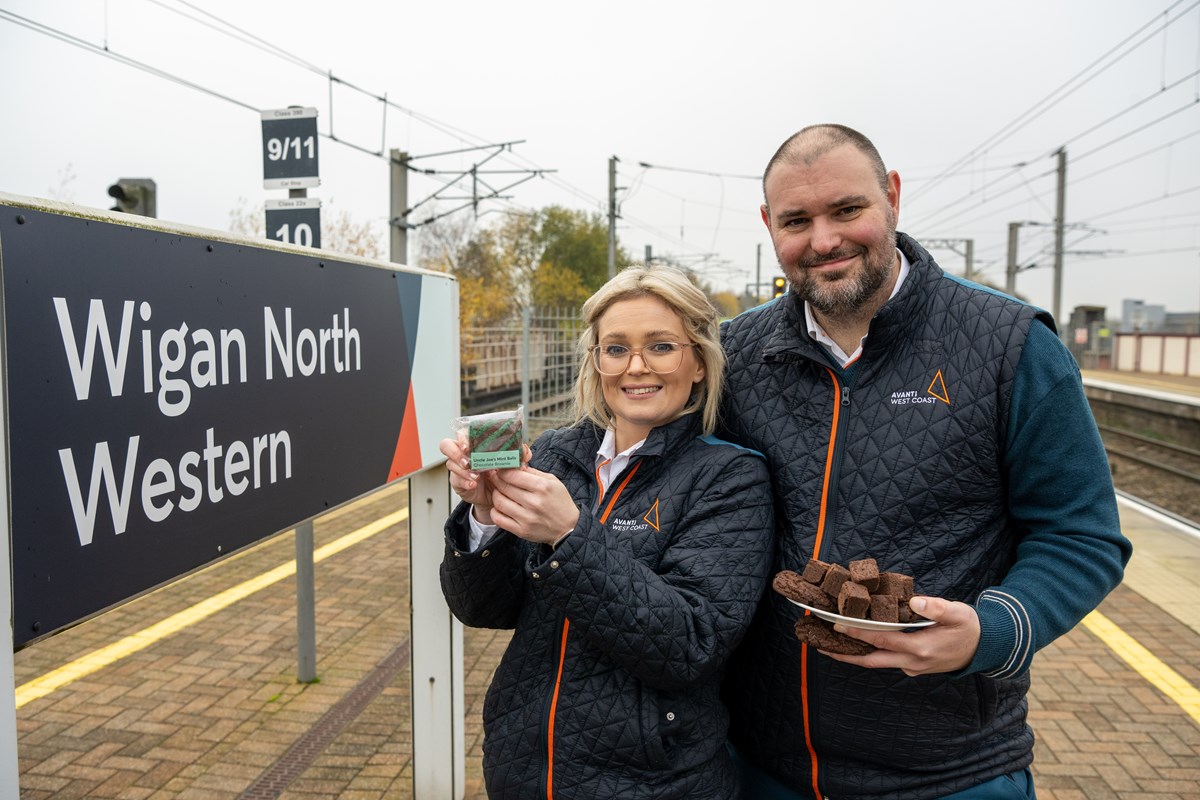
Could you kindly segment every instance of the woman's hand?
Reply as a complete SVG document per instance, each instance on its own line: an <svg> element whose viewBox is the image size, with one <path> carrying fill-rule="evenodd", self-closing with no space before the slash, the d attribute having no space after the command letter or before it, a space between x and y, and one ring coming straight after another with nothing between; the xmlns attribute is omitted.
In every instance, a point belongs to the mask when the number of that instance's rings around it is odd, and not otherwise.
<svg viewBox="0 0 1200 800"><path fill-rule="evenodd" d="M492 505L491 486L481 478L481 474L470 469L469 455L464 445L455 439L448 438L440 441L439 449L447 458L447 464L450 474L450 486L463 501L473 505L476 520L485 524L494 524L489 516Z"/></svg>
<svg viewBox="0 0 1200 800"><path fill-rule="evenodd" d="M491 516L494 523L524 539L536 543L553 544L576 526L580 515L579 510L567 489L555 475L526 466L519 469L505 469L487 473L486 478L491 490Z"/></svg>

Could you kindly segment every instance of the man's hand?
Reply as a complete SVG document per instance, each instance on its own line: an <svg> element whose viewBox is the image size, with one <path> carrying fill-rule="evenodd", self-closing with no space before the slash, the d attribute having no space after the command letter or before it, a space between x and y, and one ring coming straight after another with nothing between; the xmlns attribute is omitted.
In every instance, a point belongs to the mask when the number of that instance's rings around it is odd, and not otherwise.
<svg viewBox="0 0 1200 800"><path fill-rule="evenodd" d="M934 597L916 596L909 601L912 610L937 624L909 632L868 630L849 628L841 624L835 625L835 630L875 646L877 650L867 655L853 656L824 653L830 658L868 668L896 668L911 676L958 671L967 666L975 655L980 639L980 624L974 608L967 604Z"/></svg>

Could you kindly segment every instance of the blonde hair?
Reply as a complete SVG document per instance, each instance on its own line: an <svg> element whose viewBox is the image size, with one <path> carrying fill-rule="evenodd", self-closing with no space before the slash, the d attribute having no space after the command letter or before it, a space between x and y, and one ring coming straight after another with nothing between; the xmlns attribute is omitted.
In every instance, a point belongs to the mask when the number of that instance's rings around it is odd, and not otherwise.
<svg viewBox="0 0 1200 800"><path fill-rule="evenodd" d="M642 297L652 297L661 301L678 315L689 338L696 346L693 350L705 370L705 377L693 390L688 403L678 416L700 411L704 433L710 434L715 431L724 376L725 354L720 344L718 313L705 294L693 284L683 272L673 267L633 265L625 268L588 299L582 307L585 328L579 340L578 361L578 376L575 387L575 413L577 422L586 418L603 428L612 425L612 414L604 399L601 378L592 361L591 349L598 344L598 321L609 308L621 301Z"/></svg>

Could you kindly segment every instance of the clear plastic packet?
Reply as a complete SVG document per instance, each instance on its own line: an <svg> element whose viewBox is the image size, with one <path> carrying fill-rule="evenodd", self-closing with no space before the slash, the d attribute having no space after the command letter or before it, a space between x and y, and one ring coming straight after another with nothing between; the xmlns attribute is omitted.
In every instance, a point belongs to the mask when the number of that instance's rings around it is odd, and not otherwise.
<svg viewBox="0 0 1200 800"><path fill-rule="evenodd" d="M471 470L513 468L521 466L521 452L524 439L524 406L518 405L515 411L506 411L455 418L454 429L457 439L469 453Z"/></svg>

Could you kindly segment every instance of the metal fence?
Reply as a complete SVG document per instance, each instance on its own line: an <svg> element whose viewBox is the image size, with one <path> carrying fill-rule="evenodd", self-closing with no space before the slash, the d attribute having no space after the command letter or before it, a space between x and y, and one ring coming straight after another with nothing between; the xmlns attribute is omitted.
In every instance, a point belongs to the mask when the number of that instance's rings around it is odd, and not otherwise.
<svg viewBox="0 0 1200 800"><path fill-rule="evenodd" d="M577 370L577 344L583 325L577 308L534 308L501 324L485 328L464 326L461 331L462 399L464 413L475 414L515 407L518 402L524 406L531 439L546 429L563 425L570 421L570 403Z"/></svg>

